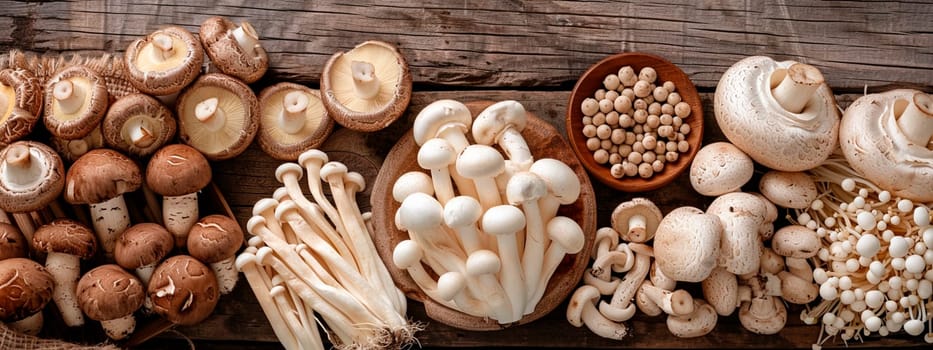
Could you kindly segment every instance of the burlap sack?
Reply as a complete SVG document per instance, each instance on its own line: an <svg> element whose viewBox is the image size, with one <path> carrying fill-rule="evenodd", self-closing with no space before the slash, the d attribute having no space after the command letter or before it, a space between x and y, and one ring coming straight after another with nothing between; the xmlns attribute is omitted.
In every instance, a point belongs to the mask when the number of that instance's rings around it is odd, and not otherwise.
<svg viewBox="0 0 933 350"><path fill-rule="evenodd" d="M77 345L59 340L49 339L44 339L37 337L23 334L12 330L0 323L0 349L9 350L105 350L119 350L120 348L111 344L95 345Z"/></svg>

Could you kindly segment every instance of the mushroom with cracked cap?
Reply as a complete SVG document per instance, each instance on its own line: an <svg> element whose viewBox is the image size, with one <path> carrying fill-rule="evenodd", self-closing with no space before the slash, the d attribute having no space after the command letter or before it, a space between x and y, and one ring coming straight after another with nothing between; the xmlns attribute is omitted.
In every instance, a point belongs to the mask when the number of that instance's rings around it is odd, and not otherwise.
<svg viewBox="0 0 933 350"><path fill-rule="evenodd" d="M810 65L791 61L779 61L763 56L751 56L737 62L724 72L717 86L714 101L714 110L717 122L727 139L757 162L771 169L786 171L801 171L819 166L836 148L840 119L834 96L818 69Z"/></svg>
<svg viewBox="0 0 933 350"><path fill-rule="evenodd" d="M116 151L109 149L95 149L86 153L75 161L66 174L64 196L66 201L72 204L88 204L90 208L94 230L97 235L98 241L107 259L112 260L116 241L120 234L131 225L126 204L123 193L136 191L142 183L142 176L138 165L126 156Z"/></svg>
<svg viewBox="0 0 933 350"><path fill-rule="evenodd" d="M477 115L472 125L471 134L477 143L487 145L498 144L508 157L514 163L522 170L527 170L534 161L529 147L521 133L527 123L527 115L523 105L515 100L506 100L497 102L487 107Z"/></svg>
<svg viewBox="0 0 933 350"><path fill-rule="evenodd" d="M664 274L677 281L692 282L700 282L706 278L718 264L717 260L720 252L720 239L723 229L720 218L715 215L705 213L696 207L684 206L675 209L668 213L661 221L656 232L653 245L655 257L659 267Z"/></svg>
<svg viewBox="0 0 933 350"><path fill-rule="evenodd" d="M8 68L0 70L0 145L6 145L29 135L40 118L43 105L43 99L42 86L39 79L29 70Z"/></svg>
<svg viewBox="0 0 933 350"><path fill-rule="evenodd" d="M585 285L578 288L571 296L566 315L568 322L575 327L581 327L584 325L593 332L602 337L611 339L620 340L628 335L628 329L624 324L615 322L606 318L596 309L595 304L601 298L598 289L592 286Z"/></svg>
<svg viewBox="0 0 933 350"><path fill-rule="evenodd" d="M380 41L366 41L348 51L335 53L327 62L321 75L321 90L325 107L336 122L347 128L359 131L369 132L383 129L399 118L407 108L411 98L412 80L407 62L397 48L388 43Z"/></svg>
<svg viewBox="0 0 933 350"><path fill-rule="evenodd" d="M40 142L22 140L14 142L0 151L0 209L6 212L17 214L40 210L56 199L63 191L66 177L64 173L64 166L61 159L55 151ZM18 221L21 231L27 241L31 241L34 230L30 220Z"/></svg>
<svg viewBox="0 0 933 350"><path fill-rule="evenodd" d="M144 94L136 93L121 97L111 104L102 122L101 133L104 141L107 146L135 157L145 157L150 155L167 143L172 140L175 135L177 127L175 118L172 112L156 99Z"/></svg>
<svg viewBox="0 0 933 350"><path fill-rule="evenodd" d="M127 80L137 89L141 92L155 96L170 96L168 100L174 100L171 96L179 92L194 81L200 73L204 55L201 43L194 35L184 28L177 26L169 26L157 30L132 42L127 48L124 54L125 65L127 72Z"/></svg>
<svg viewBox="0 0 933 350"><path fill-rule="evenodd" d="M155 192L163 196L163 219L166 229L176 237L175 242L175 247L183 247L187 241L188 232L199 218L198 192L210 183L212 176L212 171L209 163L202 153L190 146L182 144L170 144L161 148L152 156L147 165L146 174L146 185Z"/></svg>
<svg viewBox="0 0 933 350"><path fill-rule="evenodd" d="M207 318L213 311L219 299L219 286L212 270L201 262L188 255L175 255L164 261L156 267L147 289L148 295L153 305L153 311L175 324L184 325L194 325Z"/></svg>
<svg viewBox="0 0 933 350"><path fill-rule="evenodd" d="M115 340L122 340L134 332L136 326L135 311L141 307L146 296L142 283L133 275L114 264L106 264L97 267L84 274L78 282L76 291L80 307L89 318L99 321L108 337Z"/></svg>
<svg viewBox="0 0 933 350"><path fill-rule="evenodd" d="M229 293L235 286L239 275L234 265L236 254L243 244L243 233L238 223L232 218L228 216L215 214L206 216L200 219L190 230L187 241L187 248L190 255L202 262L209 265L214 272L219 288L220 295Z"/></svg>
<svg viewBox="0 0 933 350"><path fill-rule="evenodd" d="M54 284L53 277L42 265L26 258L11 258L0 261L0 302L0 319L10 328L26 334L36 335L41 331L43 324L43 315L42 311L48 302L52 299Z"/></svg>
<svg viewBox="0 0 933 350"><path fill-rule="evenodd" d="M252 83L260 79L265 73L269 65L268 56L261 44L255 28L247 21L241 22L239 26L228 19L220 16L213 16L201 23L199 30L199 37L204 50L210 59L212 65L224 73L237 78L247 83Z"/></svg>
<svg viewBox="0 0 933 350"><path fill-rule="evenodd" d="M263 151L275 159L286 161L296 161L302 153L309 149L317 148L324 142L333 130L334 122L324 107L318 90L313 90L305 86L288 82L281 82L261 90L259 96L260 114L259 129L257 137L258 144Z"/></svg>
<svg viewBox="0 0 933 350"><path fill-rule="evenodd" d="M157 265L168 256L174 247L174 237L164 226L154 223L138 223L128 228L121 234L116 243L114 253L116 263L127 270L134 270L145 288L148 284L152 273Z"/></svg>
<svg viewBox="0 0 933 350"><path fill-rule="evenodd" d="M622 239L629 242L644 243L652 239L663 216L655 204L647 198L638 197L619 204L613 211L611 215L611 225L614 230L619 233Z"/></svg>
<svg viewBox="0 0 933 350"><path fill-rule="evenodd" d="M704 146L698 151L690 167L689 176L692 187L699 193L706 196L717 196L738 190L751 179L754 173L754 162L749 156L733 144L726 142L716 142Z"/></svg>
<svg viewBox="0 0 933 350"><path fill-rule="evenodd" d="M47 253L45 264L46 269L53 277L55 284L53 291L53 299L65 324L70 327L80 326L84 324L84 316L78 304L76 293L77 283L81 275L81 260L87 260L93 257L97 250L97 241L92 230L80 222L68 219L60 218L40 227L33 237L33 246L39 251Z"/></svg>
<svg viewBox="0 0 933 350"><path fill-rule="evenodd" d="M210 73L202 75L179 95L176 105L176 115L178 119L179 139L203 153L208 160L216 161L229 159L243 153L258 133L260 122L260 110L258 100L250 87L237 79L221 73Z"/></svg>

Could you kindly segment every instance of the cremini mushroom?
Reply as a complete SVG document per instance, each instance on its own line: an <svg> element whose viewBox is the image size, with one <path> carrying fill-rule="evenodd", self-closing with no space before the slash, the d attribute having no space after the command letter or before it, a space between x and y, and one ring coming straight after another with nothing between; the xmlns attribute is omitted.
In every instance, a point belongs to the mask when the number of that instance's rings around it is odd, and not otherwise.
<svg viewBox="0 0 933 350"><path fill-rule="evenodd" d="M811 65L790 61L779 61L763 56L751 56L738 61L724 72L717 86L714 101L714 111L717 122L727 139L757 162L769 168L784 171L800 171L813 168L821 164L835 149L839 130L840 116L834 96L819 70Z"/></svg>
<svg viewBox="0 0 933 350"><path fill-rule="evenodd" d="M89 318L99 321L108 337L115 340L122 340L134 332L136 325L134 314L142 305L146 296L143 285L136 277L115 264L106 264L97 267L84 274L78 282L76 292L80 307Z"/></svg>
<svg viewBox="0 0 933 350"><path fill-rule="evenodd" d="M663 216L657 206L647 198L638 197L619 204L613 211L611 215L611 225L614 230L617 231L622 239L628 242L644 243L652 239Z"/></svg>
<svg viewBox="0 0 933 350"><path fill-rule="evenodd" d="M44 104L44 114L43 121L47 130L55 137L67 140L79 139L91 133L92 130L99 127L108 107L109 98L104 79L94 71L84 66L76 65L64 69L53 76L46 82Z"/></svg>
<svg viewBox="0 0 933 350"><path fill-rule="evenodd" d="M602 337L611 339L620 340L628 335L628 329L624 324L615 322L604 317L597 309L594 305L600 300L600 295L598 289L592 286L585 285L580 287L571 295L566 314L567 319L570 324L576 327L581 327L584 325L593 332Z"/></svg>
<svg viewBox="0 0 933 350"><path fill-rule="evenodd" d="M715 142L703 146L697 153L690 167L689 178L693 189L704 196L718 196L730 192L738 190L753 177L754 169L754 161L739 148L728 142Z"/></svg>
<svg viewBox="0 0 933 350"><path fill-rule="evenodd" d="M407 62L398 50L391 44L380 41L366 41L348 51L335 53L327 62L321 75L321 90L325 107L336 122L350 129L367 132L383 129L400 117L406 109L411 97L412 81Z"/></svg>
<svg viewBox="0 0 933 350"><path fill-rule="evenodd" d="M268 55L260 43L258 34L253 26L247 21L241 22L239 26L228 19L220 16L213 16L201 23L199 30L199 37L202 45L212 64L223 73L237 78L247 83L252 83L260 79L265 73L268 68L269 62Z"/></svg>
<svg viewBox="0 0 933 350"><path fill-rule="evenodd" d="M107 259L112 260L116 240L123 231L130 226L129 215L123 193L136 191L142 183L142 174L137 164L126 156L116 151L109 149L96 149L88 152L76 160L69 169L66 175L64 195L66 201L72 204L89 204L94 229L97 235L98 241Z"/></svg>
<svg viewBox="0 0 933 350"><path fill-rule="evenodd" d="M720 239L723 228L720 218L715 215L703 213L699 208L684 206L675 209L668 213L661 221L656 232L653 245L655 258L661 271L669 277L678 281L691 282L700 282L706 278L718 264L717 260L720 252Z"/></svg>
<svg viewBox="0 0 933 350"><path fill-rule="evenodd" d="M933 202L933 125L933 96L920 91L907 89L897 89L881 93L871 94L860 97L846 109L840 126L839 137L840 146L846 159L852 168L884 190L890 191L890 195L901 197L920 202Z"/></svg>
<svg viewBox="0 0 933 350"><path fill-rule="evenodd" d="M5 222L0 222L0 260L4 260L10 258L24 258L28 257L28 248L30 244L25 238L21 231L13 224Z"/></svg>
<svg viewBox="0 0 933 350"><path fill-rule="evenodd" d="M115 262L125 269L134 271L144 287L148 285L151 275L158 263L165 259L174 247L174 236L161 225L149 222L135 224L126 229L120 236L116 243L114 252Z"/></svg>
<svg viewBox="0 0 933 350"><path fill-rule="evenodd" d="M65 324L70 327L80 326L84 324L84 316L79 306L75 292L77 287L77 282L81 275L81 260L87 260L93 257L97 250L97 243L93 231L82 223L69 219L60 218L40 227L33 237L33 245L37 251L47 253L45 264L47 271L52 275L55 282L53 293L53 299Z"/></svg>
<svg viewBox="0 0 933 350"><path fill-rule="evenodd" d="M259 131L257 137L258 144L264 152L276 159L286 161L296 161L302 152L319 147L327 138L333 130L334 122L324 107L318 90L313 90L305 86L288 82L281 82L263 89L259 95L260 114Z"/></svg>
<svg viewBox="0 0 933 350"><path fill-rule="evenodd" d="M43 87L37 77L29 70L8 68L0 70L0 145L7 145L30 134L38 120L43 106Z"/></svg>
<svg viewBox="0 0 933 350"><path fill-rule="evenodd" d="M758 271L760 264L760 256L763 244L759 234L759 228L764 224L768 209L759 197L745 192L731 192L716 197L710 204L706 212L719 217L722 227L722 234L719 239L720 244L718 264L725 267L727 271L737 275L742 275Z"/></svg>
<svg viewBox="0 0 933 350"><path fill-rule="evenodd" d="M199 40L187 30L178 26L169 26L157 30L132 42L127 48L124 54L125 67L128 73L127 78L132 85L141 92L155 96L174 95L194 81L200 73L204 57L203 49Z"/></svg>
<svg viewBox="0 0 933 350"><path fill-rule="evenodd" d="M102 122L101 133L106 146L135 157L146 157L150 155L174 138L177 127L175 118L172 112L156 99L144 94L130 94L117 99L110 107Z"/></svg>
<svg viewBox="0 0 933 350"><path fill-rule="evenodd" d="M147 289L148 295L152 302L154 311L171 322L181 325L193 325L199 323L211 314L219 299L219 290L216 278L210 268L192 257L187 255L175 255L162 262L154 272Z"/></svg>
<svg viewBox="0 0 933 350"><path fill-rule="evenodd" d="M162 214L165 227L176 237L175 246L180 248L186 244L188 232L200 217L199 210L198 192L210 183L212 176L212 171L207 159L193 147L181 144L171 144L163 147L157 151L148 162L146 172L146 185L153 191L163 196Z"/></svg>
<svg viewBox="0 0 933 350"><path fill-rule="evenodd" d="M42 209L57 198L62 193L65 182L64 166L61 159L56 152L44 144L34 141L19 140L0 150L0 209L9 213L26 213ZM24 227L18 222L27 241L31 241L34 229L32 226Z"/></svg>
<svg viewBox="0 0 933 350"><path fill-rule="evenodd" d="M477 143L488 145L498 144L508 158L522 170L526 170L530 167L534 160L529 147L521 133L527 123L527 115L524 106L516 100L503 100L495 103L487 107L477 115L473 122L471 134Z"/></svg>
<svg viewBox="0 0 933 350"><path fill-rule="evenodd" d="M48 302L52 299L54 284L53 278L43 266L27 258L10 258L0 261L0 287L0 319L10 328L26 334L36 335L41 331L44 319L42 311Z"/></svg>
<svg viewBox="0 0 933 350"><path fill-rule="evenodd" d="M202 75L179 95L176 107L178 122L179 139L203 153L208 160L218 161L232 158L243 152L254 139L259 130L260 118L258 99L249 87L241 81L221 73L210 73Z"/></svg>
<svg viewBox="0 0 933 350"><path fill-rule="evenodd" d="M188 236L187 247L190 255L211 267L217 280L220 295L226 294L233 290L238 279L238 273L234 265L237 252L243 244L243 233L237 221L228 216L215 214L203 217L192 227Z"/></svg>

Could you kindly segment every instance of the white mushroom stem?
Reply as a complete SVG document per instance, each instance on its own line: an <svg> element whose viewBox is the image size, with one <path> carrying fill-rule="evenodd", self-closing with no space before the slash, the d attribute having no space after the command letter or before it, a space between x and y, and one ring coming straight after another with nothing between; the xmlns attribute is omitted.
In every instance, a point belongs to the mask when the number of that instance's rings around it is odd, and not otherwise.
<svg viewBox="0 0 933 350"><path fill-rule="evenodd" d="M302 130L307 120L306 115L306 111L310 101L307 95L303 91L295 90L286 94L283 99L283 110L278 120L280 129L289 134L295 134Z"/></svg>
<svg viewBox="0 0 933 350"><path fill-rule="evenodd" d="M224 111L219 105L219 99L216 97L211 97L199 102L195 107L195 116L197 120L201 122L206 130L211 131L216 131L221 129L226 122L226 117Z"/></svg>
<svg viewBox="0 0 933 350"><path fill-rule="evenodd" d="M285 322L282 312L277 307L270 295L270 290L272 286L269 276L264 269L260 268L256 263L254 254L245 252L236 258L236 266L244 275L272 328L275 335L286 349L299 349L296 336Z"/></svg>
<svg viewBox="0 0 933 350"><path fill-rule="evenodd" d="M355 89L356 95L363 100L369 100L378 95L380 88L380 81L375 73L375 68L372 63L363 61L351 61L351 72Z"/></svg>
<svg viewBox="0 0 933 350"><path fill-rule="evenodd" d="M306 340L298 342L299 344L303 342L309 344L314 349L319 350L323 350L323 346L318 327L317 321L314 317L314 310L309 307L297 294L289 290L286 290L291 302L289 305L293 306L297 312L298 318L301 328L299 332ZM272 286L282 285L283 287L288 288L286 282L279 276L277 275L272 277ZM346 335L338 335L346 338Z"/></svg>
<svg viewBox="0 0 933 350"><path fill-rule="evenodd" d="M100 203L93 203L89 205L93 226L100 245L107 259L112 261L117 238L124 231L131 225L126 204L123 196L119 195Z"/></svg>
<svg viewBox="0 0 933 350"><path fill-rule="evenodd" d="M446 300L452 300L462 312L475 317L485 317L489 316L489 311L485 300L481 301L473 297L467 288L467 283L475 283L475 280L468 282L468 279L464 273L452 271L439 276L437 283L439 297Z"/></svg>
<svg viewBox="0 0 933 350"><path fill-rule="evenodd" d="M110 320L102 320L101 325L109 339L118 340L123 339L135 331L136 321L135 317L132 313L126 316Z"/></svg>
<svg viewBox="0 0 933 350"><path fill-rule="evenodd" d="M645 216L640 214L635 214L630 217L628 221L628 237L647 237L645 232L647 229L647 220Z"/></svg>
<svg viewBox="0 0 933 350"><path fill-rule="evenodd" d="M622 323L614 322L606 317L597 309L592 301L599 297L598 292L595 287L584 285L577 289L571 297L570 305L568 308L568 320L571 325L578 327L585 325L596 334L602 337L611 339L620 340L624 338L628 333L628 328ZM579 309L581 310L578 318L571 316L571 309ZM584 303L581 305L575 305L575 304Z"/></svg>
<svg viewBox="0 0 933 350"><path fill-rule="evenodd" d="M502 262L496 254L488 250L479 250L470 254L465 265L466 276L478 282L467 285L471 293L488 304L489 316L495 319L501 324L507 324L520 320L523 315L512 306L510 296L504 284L496 277L502 267Z"/></svg>
<svg viewBox="0 0 933 350"><path fill-rule="evenodd" d="M297 342L301 349L322 349L323 347L320 343L320 338L309 336L308 330L303 324L299 318L298 307L291 302L289 294L283 285L275 285L270 289L269 293L277 307L281 311L286 311L281 313L292 332L291 333L297 335Z"/></svg>
<svg viewBox="0 0 933 350"><path fill-rule="evenodd" d="M913 96L901 114L897 117L897 103L895 103L895 115L897 124L901 131L911 142L922 147L926 147L931 142L933 142L933 96L918 91Z"/></svg>
<svg viewBox="0 0 933 350"><path fill-rule="evenodd" d="M241 25L232 31L233 37L242 51L246 53L254 53L256 48L260 47L258 34L253 26L248 22L243 21Z"/></svg>
<svg viewBox="0 0 933 350"><path fill-rule="evenodd" d="M221 295L227 294L233 290L238 280L238 273L234 266L235 260L235 256L230 257L210 264L211 269L214 271L216 279L218 283L218 290Z"/></svg>
<svg viewBox="0 0 933 350"><path fill-rule="evenodd" d="M785 110L794 113L800 113L804 108L818 88L824 83L824 78L818 69L810 65L801 63L796 63L783 71L785 75L779 84L772 89L772 94L775 99ZM816 116L815 114L810 116L801 116L811 118ZM779 74L780 70L774 73Z"/></svg>
<svg viewBox="0 0 933 350"><path fill-rule="evenodd" d="M609 303L601 301L599 305L600 311L603 315L612 320L618 322L626 321L634 315L635 305L631 303L638 289L648 274L651 264L651 255L639 252L642 249L652 249L648 246L637 243L629 243L630 248L634 246L642 246L634 251L635 255L635 263L631 270L627 272L625 277L616 289ZM611 310L629 310L633 312L614 312Z"/></svg>
<svg viewBox="0 0 933 350"><path fill-rule="evenodd" d="M327 216L337 232L346 237L347 233L345 228L336 209L330 201L324 194L320 176L320 172L323 165L329 161L327 154L322 151L316 149L312 149L302 153L299 157L299 163L304 167L307 179L307 187L314 200ZM294 199L298 204L303 206L305 202L310 202L303 196L299 198ZM285 186L293 186L289 184Z"/></svg>
<svg viewBox="0 0 933 350"><path fill-rule="evenodd" d="M687 291L680 289L673 291L668 291L657 287L648 283L642 283L640 287L646 297L657 305L662 310L669 315L679 316L688 315L694 311L694 305L692 296Z"/></svg>
<svg viewBox="0 0 933 350"><path fill-rule="evenodd" d="M41 311L20 320L12 322L6 324L9 328L18 332L28 335L37 336L41 332L44 322L43 314Z"/></svg>
<svg viewBox="0 0 933 350"><path fill-rule="evenodd" d="M555 218L548 222L545 229L551 238L551 242L547 247L543 259L543 265L540 269L541 273L537 283L531 287L533 291L529 293L529 297L526 303L525 313L532 313L545 292L549 281L563 260L565 255L579 253L585 242L585 238L582 229L576 221L567 217L561 216ZM610 277L605 280L606 284L611 285L612 278ZM610 291L605 294L612 293ZM560 240L554 238L561 238Z"/></svg>
<svg viewBox="0 0 933 350"><path fill-rule="evenodd" d="M175 54L174 47L174 41L172 37L163 33L157 33L152 37L151 42L155 49L151 50L151 58L156 62L162 62L170 58Z"/></svg>
<svg viewBox="0 0 933 350"><path fill-rule="evenodd" d="M184 247L187 243L188 232L199 219L198 192L177 196L163 196L162 212L164 224L167 230L173 234L175 238L175 247Z"/></svg>
<svg viewBox="0 0 933 350"><path fill-rule="evenodd" d="M83 313L78 305L76 295L77 282L80 277L80 260L78 256L70 254L55 252L49 252L46 259L45 266L49 273L52 275L54 283L53 294L53 300L59 310L65 324L70 327L76 327L84 324L84 318Z"/></svg>
<svg viewBox="0 0 933 350"><path fill-rule="evenodd" d="M124 126L125 131L133 145L137 147L144 148L150 146L156 139L156 138L152 131L152 126L151 126L148 118L131 118Z"/></svg>
<svg viewBox="0 0 933 350"><path fill-rule="evenodd" d="M58 102L62 113L67 114L73 114L80 110L84 103L86 92L80 86L75 84L69 80L62 80L55 83L53 87L53 96Z"/></svg>
<svg viewBox="0 0 933 350"><path fill-rule="evenodd" d="M453 309L458 309L453 302L448 299L443 298L438 292L436 282L424 268L420 260L423 255L423 251L418 243L412 240L403 240L396 245L393 251L393 262L398 268L406 270L411 278L426 295L445 306L449 307Z"/></svg>

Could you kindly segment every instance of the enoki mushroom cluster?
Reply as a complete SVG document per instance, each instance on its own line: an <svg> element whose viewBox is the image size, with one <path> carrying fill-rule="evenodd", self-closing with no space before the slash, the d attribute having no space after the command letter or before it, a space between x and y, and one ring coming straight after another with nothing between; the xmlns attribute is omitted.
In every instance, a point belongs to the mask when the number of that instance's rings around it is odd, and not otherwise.
<svg viewBox="0 0 933 350"><path fill-rule="evenodd" d="M801 319L808 324L821 323L822 331L816 347L835 335L844 341L855 340L874 334L884 336L901 331L913 336L923 335L926 343L933 343L933 321L930 317L933 307L933 228L931 224L930 203L920 203L894 196L888 191L863 178L841 157L834 155L821 166L809 171L818 186L820 195L808 208L796 211L796 217L790 219L815 230L823 245L816 257L810 260L815 264L813 275L815 282L820 284L819 292L822 300L819 304L802 312Z"/></svg>
<svg viewBox="0 0 933 350"><path fill-rule="evenodd" d="M319 317L327 327L329 340L339 348L399 348L414 343L414 333L421 327L406 320L406 298L396 287L385 266L379 258L371 239L372 231L367 224L367 216L360 212L354 196L366 186L360 173L350 172L344 164L330 160L324 152L313 149L300 154L298 163L284 163L276 169L276 178L284 185L270 198L261 199L254 205L252 218L248 221L247 230L255 236L249 241L250 245L237 259L237 268L242 271L280 341L286 349L324 349L317 327ZM305 176L312 201L302 191L300 181ZM324 183L328 186L333 203L324 195Z"/></svg>

